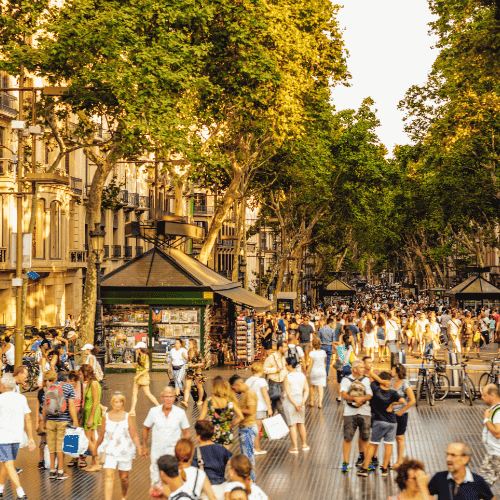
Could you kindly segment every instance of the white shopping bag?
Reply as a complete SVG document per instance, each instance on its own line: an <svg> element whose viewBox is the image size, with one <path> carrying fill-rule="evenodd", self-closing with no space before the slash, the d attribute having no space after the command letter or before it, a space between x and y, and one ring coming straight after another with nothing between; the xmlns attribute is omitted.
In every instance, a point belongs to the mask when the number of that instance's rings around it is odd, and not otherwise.
<svg viewBox="0 0 500 500"><path fill-rule="evenodd" d="M48 445L45 445L44 450L44 465L46 469L50 469L51 465L50 459L50 455ZM55 467L56 469L58 465L58 461L57 456L56 454L55 461Z"/></svg>
<svg viewBox="0 0 500 500"><path fill-rule="evenodd" d="M275 416L263 420L263 424L268 437L271 440L283 438L289 433L289 429L284 420L282 416L279 414Z"/></svg>
<svg viewBox="0 0 500 500"><path fill-rule="evenodd" d="M65 434L63 444L63 452L75 458L76 458L85 453L88 448L89 444L89 439L86 437L84 429L79 427L77 428L69 425L66 427Z"/></svg>

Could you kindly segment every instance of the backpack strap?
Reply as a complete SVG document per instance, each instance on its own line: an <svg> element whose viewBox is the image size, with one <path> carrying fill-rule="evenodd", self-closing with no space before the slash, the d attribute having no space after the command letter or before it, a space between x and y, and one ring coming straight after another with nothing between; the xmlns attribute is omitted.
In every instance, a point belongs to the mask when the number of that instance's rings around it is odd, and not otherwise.
<svg viewBox="0 0 500 500"><path fill-rule="evenodd" d="M495 406L493 410L492 414L490 418L490 420L493 424L493 419L496 414L500 409L500 404L499 404Z"/></svg>

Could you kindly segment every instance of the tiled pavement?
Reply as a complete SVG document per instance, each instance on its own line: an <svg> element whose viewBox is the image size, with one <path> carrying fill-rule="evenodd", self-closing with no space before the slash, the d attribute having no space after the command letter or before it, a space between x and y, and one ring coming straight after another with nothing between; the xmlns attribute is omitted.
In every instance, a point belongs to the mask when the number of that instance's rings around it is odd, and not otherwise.
<svg viewBox="0 0 500 500"><path fill-rule="evenodd" d="M357 477L353 466L346 475L340 473L342 441L342 412L335 400L337 386L331 373L323 409L308 408L306 424L311 451L295 455L288 454L290 443L288 438L276 441L264 440L263 447L269 451L267 455L257 457L257 484L274 500L332 499L355 500L385 500L388 495L395 494L394 473L390 473L389 478L381 478L378 471L366 478ZM472 469L477 470L484 453L484 447L481 441L482 417L485 405L478 399L473 407L459 403L457 398L451 398L430 407L425 403L411 410L408 430L406 436L406 455L422 460L430 474L445 468L445 450L448 443L454 440L467 441L473 448ZM36 469L38 450L30 453L23 449L20 453L16 466L24 468L21 477L22 484L30 500L37 499L57 500L98 499L103 497L103 473L90 473L69 469L70 479L63 482L48 480L48 472L41 472ZM131 474L131 482L128 499L133 500L149 499L149 458L136 458ZM107 385L111 388L103 392L103 404L107 404L111 393L117 390L124 391L130 401L132 374L108 374ZM150 406L149 401L141 393L136 420L139 432ZM166 380L165 373L152 373L152 392L158 395ZM210 388L210 379L219 374L230 376L231 370L208 370L209 380L206 385ZM198 408L191 403L188 412L191 423L199 416ZM3 497L8 500L15 498L8 483ZM120 499L118 478L116 479L113 498ZM28 394L30 405L34 410L36 393ZM351 463L355 461L358 446L353 444ZM500 487L495 487L494 492L500 497ZM231 451L236 452L238 448L236 442ZM487 356L493 358L493 350ZM242 371L243 376L249 372Z"/></svg>

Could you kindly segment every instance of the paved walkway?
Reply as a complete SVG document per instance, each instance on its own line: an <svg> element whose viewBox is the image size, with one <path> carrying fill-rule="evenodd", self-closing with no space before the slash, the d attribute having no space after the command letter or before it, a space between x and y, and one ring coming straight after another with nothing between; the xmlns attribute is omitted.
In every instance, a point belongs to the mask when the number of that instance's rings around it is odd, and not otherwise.
<svg viewBox="0 0 500 500"><path fill-rule="evenodd" d="M386 478L381 478L379 472L372 473L369 478L358 478L353 467L346 475L340 473L342 442L342 410L335 400L337 385L331 374L323 409L307 408L306 426L311 451L295 455L288 454L290 443L288 438L276 441L263 440L263 448L269 451L267 455L257 457L257 484L274 500L332 499L355 500L386 500L388 495L397 493L393 472ZM455 439L468 442L473 450L472 469L477 470L484 453L484 447L481 441L482 417L485 407L479 399L473 407L459 403L457 398L451 398L430 407L425 403L410 411L409 427L406 435L407 445L407 455L424 461L429 474L445 468L445 452L447 444ZM29 499L65 500L102 499L103 483L103 472L93 473L69 469L70 478L64 482L49 481L47 471L41 472L36 469L38 450L30 453L22 449L16 465L24 469L20 479ZM131 484L128 498L134 500L149 499L149 459L136 458L131 474ZM125 393L129 403L133 374L111 374L107 376L108 389L103 392L103 403L107 405L112 392L119 390ZM139 399L136 421L140 432L150 404L141 392ZM152 373L152 392L158 395L166 380L165 373ZM206 385L210 389L210 379L220 374L229 377L234 371L215 369L207 372L209 379ZM190 421L195 422L199 414L198 408L191 403L187 411ZM15 499L8 482L4 495L5 499ZM35 405L36 393L27 396L33 411ZM118 478L116 479L114 498L120 499ZM351 464L356 460L357 446L353 445ZM494 491L500 498L500 487L495 487ZM248 371L240 370L243 376L249 375ZM237 442L231 451L238 452ZM492 350L487 357L495 357Z"/></svg>

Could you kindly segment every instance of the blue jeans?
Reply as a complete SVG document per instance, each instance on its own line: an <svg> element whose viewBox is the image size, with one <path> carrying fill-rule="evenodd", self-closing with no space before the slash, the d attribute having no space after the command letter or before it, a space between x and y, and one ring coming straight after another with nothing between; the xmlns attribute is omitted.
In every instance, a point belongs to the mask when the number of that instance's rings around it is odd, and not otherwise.
<svg viewBox="0 0 500 500"><path fill-rule="evenodd" d="M240 448L240 452L245 455L249 458L251 462L253 467L251 475L251 480L255 482L255 468L254 445L254 441L257 434L257 425L255 424L252 426L244 427L240 427L239 432Z"/></svg>
<svg viewBox="0 0 500 500"><path fill-rule="evenodd" d="M332 355L332 346L330 345L322 345L321 348L326 354L326 371L328 377L329 371Z"/></svg>

